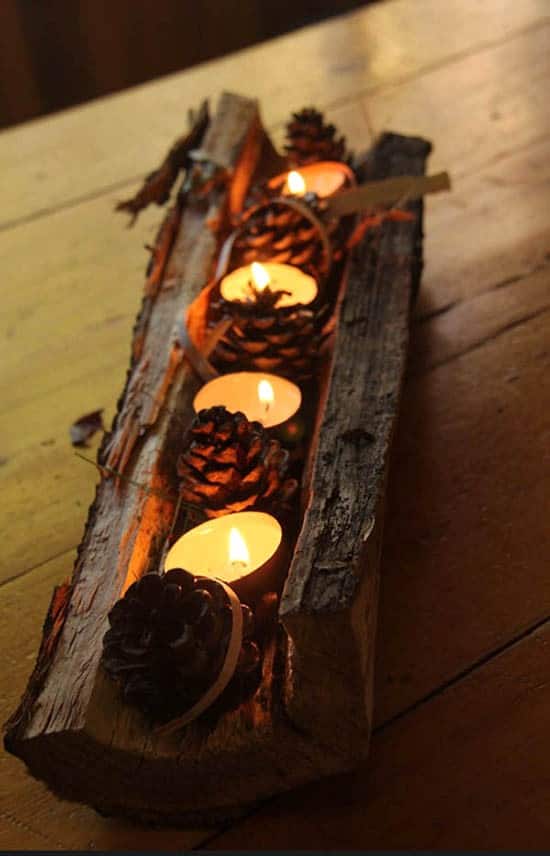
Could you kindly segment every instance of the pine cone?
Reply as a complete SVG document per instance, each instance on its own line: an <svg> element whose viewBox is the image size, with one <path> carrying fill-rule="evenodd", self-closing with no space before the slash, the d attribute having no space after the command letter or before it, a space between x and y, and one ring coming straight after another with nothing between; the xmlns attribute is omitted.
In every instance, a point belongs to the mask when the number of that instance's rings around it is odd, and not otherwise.
<svg viewBox="0 0 550 856"><path fill-rule="evenodd" d="M292 114L291 120L287 123L286 132L287 142L284 147L291 166L298 166L317 161L328 160L344 161L346 156L345 137L336 138L336 130L334 125L325 123L323 114L313 108L307 108Z"/></svg>
<svg viewBox="0 0 550 856"><path fill-rule="evenodd" d="M151 572L128 588L124 597L116 603L109 614L110 628L104 636L102 663L106 673L122 687L124 699L137 707L151 719L158 722L166 722L182 714L196 703L216 680L223 665L232 628L231 608L225 590L215 580L197 577L181 569L174 569L161 576ZM259 646L250 639L254 629L254 617L249 607L241 603L243 614L243 641L236 673L218 700L222 701L228 691L235 697L235 685L249 693L258 685L261 657ZM242 693L236 704L244 700Z"/></svg>
<svg viewBox="0 0 550 856"><path fill-rule="evenodd" d="M200 507L209 518L216 517L250 508L264 508L273 512L285 505L296 490L296 480L285 478L289 462L289 454L277 440L271 438L259 422L250 422L242 412L230 413L223 405L199 411L192 425L186 443L186 450L180 455L177 466L180 479L180 493L184 500Z"/></svg>
<svg viewBox="0 0 550 856"><path fill-rule="evenodd" d="M249 210L241 222L232 250L234 266L243 266L256 261L290 264L300 268L306 272L317 277L326 272L327 262L319 230L314 224L288 205L272 200ZM327 226L329 240L339 224L334 221ZM310 203L315 214L316 197L304 197L305 202Z"/></svg>
<svg viewBox="0 0 550 856"><path fill-rule="evenodd" d="M327 306L319 310L300 305L277 308L280 292L272 291L268 286L252 302L242 302L221 300L212 306L215 317L231 316L233 323L217 344L210 358L212 364L222 372L237 371L259 371L277 374L296 381L306 380L314 375L325 336L324 327L327 316Z"/></svg>

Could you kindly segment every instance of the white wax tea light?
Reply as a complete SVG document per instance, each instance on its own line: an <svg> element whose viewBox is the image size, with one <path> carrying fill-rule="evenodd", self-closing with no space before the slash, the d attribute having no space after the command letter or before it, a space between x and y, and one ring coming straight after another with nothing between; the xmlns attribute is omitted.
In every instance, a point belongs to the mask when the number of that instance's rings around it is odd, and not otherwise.
<svg viewBox="0 0 550 856"><path fill-rule="evenodd" d="M266 287L272 283L270 274L266 267L260 263L253 261L250 267L253 286L256 291L261 293Z"/></svg>
<svg viewBox="0 0 550 856"><path fill-rule="evenodd" d="M224 405L229 412L242 412L251 421L260 421L266 429L287 422L299 409L301 404L301 392L298 386L285 378L259 372L236 372L217 377L203 386L196 395L193 404L195 412L215 406Z"/></svg>
<svg viewBox="0 0 550 856"><path fill-rule="evenodd" d="M268 285L271 290L282 292L277 303L277 308L291 307L298 304L307 305L317 297L318 289L315 279L298 268L290 265L277 263L260 263L254 262L249 266L244 266L236 269L222 279L220 286L221 295L225 300L244 302L253 300L255 293L260 294Z"/></svg>
<svg viewBox="0 0 550 856"><path fill-rule="evenodd" d="M228 551L229 565L236 573L240 568L244 573L248 573L248 569L250 565L250 553L246 542L238 529L233 526L229 529L228 546Z"/></svg>
<svg viewBox="0 0 550 856"><path fill-rule="evenodd" d="M175 568L183 568L193 574L217 578L228 583L234 582L261 568L273 557L282 542L282 528L274 517L263 512L244 512L226 515L203 523L187 532L177 540L168 553L165 562L165 571Z"/></svg>
<svg viewBox="0 0 550 856"><path fill-rule="evenodd" d="M263 379L258 382L258 397L265 410L265 414L267 414L274 401L274 391L270 381Z"/></svg>
<svg viewBox="0 0 550 856"><path fill-rule="evenodd" d="M307 192L306 182L300 172L294 170L289 172L287 178L284 190L288 195L303 195Z"/></svg>
<svg viewBox="0 0 550 856"><path fill-rule="evenodd" d="M320 161L315 163L305 165L300 167L299 171L293 170L286 174L277 176L269 181L269 186L275 188L280 187L284 195L300 197L308 193L314 193L320 198L329 197L346 186L355 184L355 178L353 172L346 164L335 161Z"/></svg>

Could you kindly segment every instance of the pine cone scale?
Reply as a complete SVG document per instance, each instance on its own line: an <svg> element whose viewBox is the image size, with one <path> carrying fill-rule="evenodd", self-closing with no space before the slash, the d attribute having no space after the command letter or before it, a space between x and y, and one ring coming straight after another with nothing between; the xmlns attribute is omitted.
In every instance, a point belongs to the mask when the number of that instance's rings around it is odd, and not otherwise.
<svg viewBox="0 0 550 856"><path fill-rule="evenodd" d="M223 406L200 411L191 427L189 447L181 453L177 466L180 483L180 491L183 498L196 504L210 517L218 516L225 508L225 514L237 509L251 508L263 499L266 491L274 501L277 497L277 486L281 491L286 484L285 478L289 457L278 441L268 436L259 422L251 422L241 413L231 414ZM207 463L199 469L193 465L197 458ZM205 434L203 430L204 423L212 427L210 434ZM202 456L202 448L209 448L208 458Z"/></svg>
<svg viewBox="0 0 550 856"><path fill-rule="evenodd" d="M177 568L162 575L148 574L132 587L133 591L117 602L109 615L110 629L104 636L102 663L108 675L120 685L126 701L137 706L153 720L163 722L180 715L197 701L215 681L223 665L232 629L232 613L224 589L213 580L197 578ZM254 627L250 609L243 604L242 665L237 664L237 673L234 679L249 692L254 689L260 676L259 668L253 681L241 681L240 675L250 675L248 667ZM154 587L160 601L154 606L148 601ZM161 589L152 579L160 580Z"/></svg>
<svg viewBox="0 0 550 856"><path fill-rule="evenodd" d="M294 114L287 124L286 133L287 140L285 147L290 163L298 166L321 160L344 160L346 153L345 140L342 136L337 139L335 125L325 123L323 114L311 107Z"/></svg>
<svg viewBox="0 0 550 856"><path fill-rule="evenodd" d="M300 305L278 308L279 293L266 288L256 299L255 303L229 302L221 299L215 310L220 317L229 315L233 323L218 343L211 357L212 363L223 372L237 366L241 370L272 372L297 380L305 380L313 375L319 357L321 344L324 338L323 327L325 316L324 308L318 309Z"/></svg>

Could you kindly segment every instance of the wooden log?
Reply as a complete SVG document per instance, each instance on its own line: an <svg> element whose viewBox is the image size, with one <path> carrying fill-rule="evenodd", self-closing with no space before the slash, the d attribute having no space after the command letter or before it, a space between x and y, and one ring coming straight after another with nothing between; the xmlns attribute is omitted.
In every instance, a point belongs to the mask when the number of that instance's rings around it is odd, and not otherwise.
<svg viewBox="0 0 550 856"><path fill-rule="evenodd" d="M202 142L199 160L210 159L229 175L229 190L219 184L206 201L189 198L179 214L179 226L160 280L147 292L135 331L132 363L114 427L100 451L99 462L123 472L123 478L102 478L90 514L70 587L56 592L46 624L39 658L21 705L7 725L6 746L61 797L89 803L105 813L164 823L217 823L259 800L327 773L348 769L367 753L371 720L373 651L385 476L406 356L409 307L419 271L421 204L412 205L414 222L386 223L366 236L354 251L341 284L332 357L321 382L321 399L304 479L305 512L280 606L280 623L265 651L261 687L250 701L212 723L199 718L177 734L155 735L137 710L122 704L118 691L98 667L108 611L129 584L157 565L175 506L175 486L170 477L175 438L183 431L198 383L173 340L173 326L209 279L218 246L206 223L219 220L225 207L237 212L265 146L255 103L226 95ZM391 135L382 139L364 166L365 174L378 178L405 173L422 174L429 147L424 141Z"/></svg>

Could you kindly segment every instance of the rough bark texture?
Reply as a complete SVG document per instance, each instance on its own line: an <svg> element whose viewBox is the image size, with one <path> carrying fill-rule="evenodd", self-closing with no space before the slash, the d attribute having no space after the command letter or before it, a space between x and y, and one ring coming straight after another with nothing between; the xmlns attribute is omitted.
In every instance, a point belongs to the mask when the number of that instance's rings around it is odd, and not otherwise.
<svg viewBox="0 0 550 856"><path fill-rule="evenodd" d="M291 639L287 686L287 709L294 722L309 730L350 763L367 752L372 710L372 663L376 622L379 559L386 474L390 445L398 411L400 388L406 360L410 306L421 274L422 202L409 206L417 214L413 222L387 223L367 235L351 255L346 289L341 300L326 404L319 418L316 453L309 485L309 499L279 612ZM366 175L378 178L406 174L421 174L430 148L426 141L386 134L363 166Z"/></svg>
<svg viewBox="0 0 550 856"><path fill-rule="evenodd" d="M76 562L71 596L66 608L64 625L53 652L48 647L49 665L39 664L42 677L39 688L34 681L32 695L24 697L21 709L14 715L7 739L10 746L22 736L22 721L31 718L25 731L25 741L38 735L79 732L88 718L108 612L123 590L149 569L154 568L173 514L178 494L167 473L166 459L175 434L183 433L193 415L192 399L200 385L174 341L173 328L210 278L218 241L208 225L212 218L219 218L228 198L223 188L205 200L188 197L160 288L154 294L146 293L134 331L131 365L112 430L99 451L99 462L122 472L127 479L103 478L98 486ZM236 183L245 184L251 173L249 164L252 136L261 132L256 103L237 96L223 95L217 114L205 133L202 146L204 157L218 157L226 149L225 169Z"/></svg>
<svg viewBox="0 0 550 856"><path fill-rule="evenodd" d="M98 667L107 613L127 585L157 564L174 509L175 491L166 466L173 438L184 429L198 383L173 342L173 325L208 281L217 245L206 223L220 218L224 206L233 213L242 202L264 144L255 103L226 95L202 143L200 157L208 157L232 176L228 194L220 186L204 201L189 197L181 211L178 230L157 288L148 292L135 331L132 363L113 430L100 453L100 461L121 470L133 480L104 478L98 488L77 561L71 589L63 590L53 601L37 666L20 707L8 725L6 747L25 761L31 772L63 797L90 803L102 812L126 815L140 820L173 823L214 823L236 814L253 802L325 774L351 768L367 751L371 720L373 642L375 633L379 551L386 467L406 356L409 307L420 270L421 205L410 206L417 216L414 222L387 223L366 236L354 252L341 287L336 313L336 336L330 368L321 380L322 394L305 477L305 513L280 607L281 622L265 652L262 684L252 700L214 723L202 717L178 735L154 736L137 711L121 704L118 692ZM374 177L422 172L429 147L424 141L387 135L364 165L365 174Z"/></svg>

